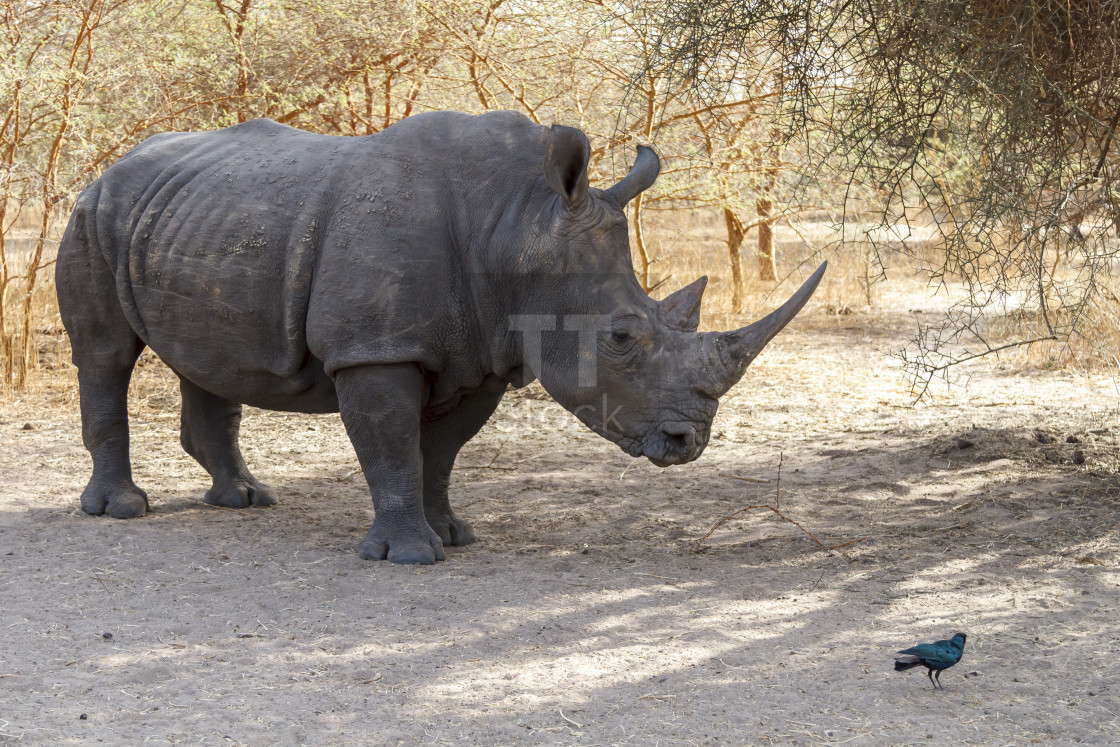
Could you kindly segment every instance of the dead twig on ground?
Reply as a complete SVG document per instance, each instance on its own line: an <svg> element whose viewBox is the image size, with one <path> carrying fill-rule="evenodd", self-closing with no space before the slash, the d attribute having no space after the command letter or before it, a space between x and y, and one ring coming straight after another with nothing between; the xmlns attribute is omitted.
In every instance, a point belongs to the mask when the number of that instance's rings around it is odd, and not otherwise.
<svg viewBox="0 0 1120 747"><path fill-rule="evenodd" d="M769 483L771 480L741 476L728 473L719 473L719 476L724 478L753 483Z"/></svg>
<svg viewBox="0 0 1120 747"><path fill-rule="evenodd" d="M507 471L516 471L516 467L496 467L493 465L502 452L504 444L501 444L498 449L490 461L490 462L484 465L464 465L457 468L463 470L472 469L487 469Z"/></svg>
<svg viewBox="0 0 1120 747"><path fill-rule="evenodd" d="M771 511L782 520L795 526L810 538L822 550L831 551L864 541L867 538L859 538L830 546L826 546L811 532L803 527L800 523L784 514L780 508L780 493L781 469L784 458L784 452L780 453L776 482L776 493L774 505L764 504L752 504L739 509L717 521L707 533L696 542L694 552L700 551L702 544L721 526L736 516L751 510L762 509ZM733 479L744 480L743 478L732 475L720 475ZM756 480L750 479L745 481L753 482Z"/></svg>

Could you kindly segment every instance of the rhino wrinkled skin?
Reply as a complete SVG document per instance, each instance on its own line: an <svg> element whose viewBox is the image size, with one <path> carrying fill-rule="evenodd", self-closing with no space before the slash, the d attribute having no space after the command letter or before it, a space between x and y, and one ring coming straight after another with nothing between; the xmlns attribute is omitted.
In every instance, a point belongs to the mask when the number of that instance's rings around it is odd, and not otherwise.
<svg viewBox="0 0 1120 747"><path fill-rule="evenodd" d="M215 132L162 134L152 137L122 158L80 195L60 247L56 273L60 307L78 371L84 444L93 457L93 474L80 499L83 512L120 518L141 516L149 510L147 495L131 479L126 401L129 378L140 351L149 346L179 376L182 396L181 444L214 478L206 502L232 509L273 504L274 492L249 472L237 446L242 404L283 411L340 412L372 494L376 520L358 549L363 558L427 564L444 558L444 546L475 542L474 529L451 510L447 490L455 455L492 415L506 389L538 379L550 395L592 429L629 452L663 466L695 460L707 444L718 402L762 348L803 306L819 282L824 266L781 308L743 330L697 333L703 278L657 303L643 292L632 270L624 206L655 181L660 165L652 149L641 147L631 173L607 191L587 187L588 140L578 129L540 126L517 114L501 112L475 116L447 112L416 115L368 137L322 136L259 119Z"/></svg>

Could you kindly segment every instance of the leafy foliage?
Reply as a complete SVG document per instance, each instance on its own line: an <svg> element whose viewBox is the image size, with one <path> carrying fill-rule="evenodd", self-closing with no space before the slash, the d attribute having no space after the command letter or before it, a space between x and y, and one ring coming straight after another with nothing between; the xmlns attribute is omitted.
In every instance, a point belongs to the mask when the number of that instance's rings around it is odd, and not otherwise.
<svg viewBox="0 0 1120 747"><path fill-rule="evenodd" d="M992 315L1031 320L1020 327L1017 344L1094 335L1089 319L1117 303L1108 285L1118 246L1108 235L1120 218L1115 130L1120 119L1120 3L1110 0L1070 3L1063 0L865 0L795 3L773 0L667 0L659 5L664 19L652 66L670 66L703 95L719 96L735 85L728 71L768 69L780 94L783 137L804 147L806 178L845 181L844 205L869 200L878 205L881 226L905 225L920 209L936 222L940 235L938 259L928 266L934 280L962 279L970 291L944 325L921 330L916 346L904 354L919 390L954 363L1007 347L990 342ZM1115 333L1095 337L1106 357L1116 358Z"/></svg>
<svg viewBox="0 0 1120 747"><path fill-rule="evenodd" d="M864 215L874 207L880 226L906 238L910 221L933 222L939 232L939 251L927 265L934 279L963 281L971 290L947 324L921 330L919 345L905 353L919 386L957 361L1003 346L1009 329L1018 341L1085 336L1107 344L1108 319L1120 317L1120 302L1109 288L1116 243L1108 234L1119 213L1113 135L1120 112L1120 0L986 0L862 0L798 3L775 0L586 0L559 7L539 0L427 0L421 3L373 4L356 0L2 0L0 9L0 389L23 386L34 363L31 299L45 281L69 202L110 163L150 134L168 130L208 130L263 116L314 132L369 135L419 111L514 109L539 122L578 125L592 136L592 180L609 183L627 169L638 141L656 144L665 165L657 191L631 203L637 270L650 291L669 275L663 249L642 230L648 211L711 209L725 228L733 306L743 303L748 235L757 236L758 277L777 276L771 229L781 221L800 234L800 221L825 215L858 228L855 254L885 271L897 246L880 243ZM922 261L930 258L912 241L901 248Z"/></svg>

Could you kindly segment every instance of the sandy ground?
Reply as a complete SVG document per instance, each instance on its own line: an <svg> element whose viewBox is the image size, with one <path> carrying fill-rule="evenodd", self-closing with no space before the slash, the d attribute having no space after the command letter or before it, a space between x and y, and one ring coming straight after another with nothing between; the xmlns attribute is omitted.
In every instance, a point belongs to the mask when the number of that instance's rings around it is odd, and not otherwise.
<svg viewBox="0 0 1120 747"><path fill-rule="evenodd" d="M354 548L372 521L372 507L338 418L248 411L242 437L248 463L282 498L278 507L233 512L203 505L207 476L177 445L177 397L156 365L146 364L133 396L133 451L137 481L151 496L155 514L127 522L84 516L76 506L89 469L73 394L36 394L0 405L0 739L29 744L65 742L243 744L949 744L1120 743L1120 504L1118 392L1110 379L977 366L968 383L915 408L889 354L913 327L906 303L836 318L815 305L768 350L721 405L712 445L698 463L664 470L631 458L588 431L536 389L512 396L461 455L452 500L482 538L430 568L359 561ZM895 650L959 631L970 634L964 660L942 677L945 691L933 691L921 670L892 672ZM723 524L696 552L697 542L717 520L743 506L774 501L781 458L781 509L827 544L863 540L837 551L822 551L799 529L760 509Z"/></svg>

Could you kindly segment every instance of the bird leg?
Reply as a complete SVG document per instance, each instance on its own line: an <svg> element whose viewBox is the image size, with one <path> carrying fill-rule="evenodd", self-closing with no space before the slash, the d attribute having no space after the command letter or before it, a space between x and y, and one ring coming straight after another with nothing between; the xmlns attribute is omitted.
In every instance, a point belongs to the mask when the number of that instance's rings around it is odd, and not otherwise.
<svg viewBox="0 0 1120 747"><path fill-rule="evenodd" d="M936 675L935 674L937 684L939 688L943 690L943 686L941 686L940 681L940 671L942 670L937 670Z"/></svg>
<svg viewBox="0 0 1120 747"><path fill-rule="evenodd" d="M927 670L927 676L936 691L937 685L934 680L934 670L931 668Z"/></svg>

